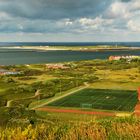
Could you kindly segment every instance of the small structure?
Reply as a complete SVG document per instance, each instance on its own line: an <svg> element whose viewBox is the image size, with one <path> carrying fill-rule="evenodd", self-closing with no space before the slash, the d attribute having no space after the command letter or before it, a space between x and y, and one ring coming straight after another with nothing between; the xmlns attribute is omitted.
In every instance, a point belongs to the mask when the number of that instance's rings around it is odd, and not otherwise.
<svg viewBox="0 0 140 140"><path fill-rule="evenodd" d="M110 56L109 59L109 61L118 60L122 59L121 58L121 56Z"/></svg>
<svg viewBox="0 0 140 140"><path fill-rule="evenodd" d="M124 59L129 60L136 59L140 59L140 56L131 55L127 55L125 56L111 56L109 57L109 61L116 60Z"/></svg>
<svg viewBox="0 0 140 140"><path fill-rule="evenodd" d="M0 70L0 75L4 75L5 72L7 72L7 70L1 69Z"/></svg>
<svg viewBox="0 0 140 140"><path fill-rule="evenodd" d="M49 69L68 69L70 67L68 67L63 64L46 64L46 67Z"/></svg>
<svg viewBox="0 0 140 140"><path fill-rule="evenodd" d="M9 71L4 69L0 69L0 75L16 75L21 73L19 72L13 71Z"/></svg>
<svg viewBox="0 0 140 140"><path fill-rule="evenodd" d="M4 75L16 75L21 73L19 72L13 72L7 71L9 72L5 72Z"/></svg>

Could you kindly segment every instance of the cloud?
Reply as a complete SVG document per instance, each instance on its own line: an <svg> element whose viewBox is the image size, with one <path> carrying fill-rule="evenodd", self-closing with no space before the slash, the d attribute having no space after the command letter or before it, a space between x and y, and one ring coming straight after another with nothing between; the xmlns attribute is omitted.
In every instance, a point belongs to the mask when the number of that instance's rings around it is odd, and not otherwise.
<svg viewBox="0 0 140 140"><path fill-rule="evenodd" d="M39 19L51 19L70 18L75 18L85 16L95 16L97 15L106 8L106 6L113 0L103 0L105 1L99 0L77 0L79 1L73 0L23 0L1 0L0 3L0 10L6 12L11 15L13 16L26 18Z"/></svg>
<svg viewBox="0 0 140 140"><path fill-rule="evenodd" d="M128 29L130 29L132 31L136 32L140 32L140 23L139 25L140 20L138 21L133 20L129 20L127 24Z"/></svg>
<svg viewBox="0 0 140 140"><path fill-rule="evenodd" d="M111 18L131 18L132 16L136 16L136 14L140 12L140 1L138 0L128 0L130 1L125 2L127 1L123 2L125 1L116 1L110 5L108 9L106 10L105 15L106 17Z"/></svg>
<svg viewBox="0 0 140 140"><path fill-rule="evenodd" d="M110 37L111 40L112 36L118 38L124 34L127 36L127 34L140 34L139 28L140 30L139 22L140 24L140 0L76 0L18 0L0 0L0 34L4 33L8 35L11 34L16 34L24 35L30 34L35 36L40 34L42 35L51 34L51 37L57 38L55 37L59 34L64 34L64 41L65 39L66 33L68 37L69 35L73 36L77 35L81 36L81 34L88 37L96 34L97 38L103 37L108 39ZM73 38L75 37L70 37Z"/></svg>

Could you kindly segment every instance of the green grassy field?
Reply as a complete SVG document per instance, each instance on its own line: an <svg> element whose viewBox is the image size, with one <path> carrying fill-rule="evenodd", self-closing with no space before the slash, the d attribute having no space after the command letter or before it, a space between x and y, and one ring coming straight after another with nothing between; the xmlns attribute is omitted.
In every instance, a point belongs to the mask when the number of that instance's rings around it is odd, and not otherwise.
<svg viewBox="0 0 140 140"><path fill-rule="evenodd" d="M100 89L94 89L90 88L92 89L85 89L81 91L77 92L74 94L68 96L56 101L49 104L48 105L48 106L67 107L85 108L96 109L106 110L123 111L133 111L135 106L137 102L137 95L136 91L122 90L118 90Z"/></svg>

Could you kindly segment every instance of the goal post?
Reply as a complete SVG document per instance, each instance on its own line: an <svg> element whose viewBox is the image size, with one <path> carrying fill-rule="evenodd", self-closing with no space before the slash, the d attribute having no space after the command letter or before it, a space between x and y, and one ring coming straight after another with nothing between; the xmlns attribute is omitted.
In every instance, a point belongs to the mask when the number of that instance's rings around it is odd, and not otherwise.
<svg viewBox="0 0 140 140"><path fill-rule="evenodd" d="M81 106L81 108L86 109L92 109L93 108L93 104L83 103L79 106Z"/></svg>

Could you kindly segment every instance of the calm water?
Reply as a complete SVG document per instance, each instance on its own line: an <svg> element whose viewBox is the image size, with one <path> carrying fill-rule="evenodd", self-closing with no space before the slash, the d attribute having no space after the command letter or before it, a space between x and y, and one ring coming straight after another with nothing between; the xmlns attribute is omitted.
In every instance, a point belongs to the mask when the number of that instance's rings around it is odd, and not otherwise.
<svg viewBox="0 0 140 140"><path fill-rule="evenodd" d="M84 60L101 59L106 59L111 55L123 55L127 54L134 55L140 55L140 51L121 51L113 52L115 51L105 52L84 52L76 51L78 52L68 51L52 51L42 52L22 50L23 51L16 49L18 50L9 50L7 51L3 49L4 50L0 51L0 65L6 65L21 64L25 64L42 63L58 62L73 61Z"/></svg>
<svg viewBox="0 0 140 140"><path fill-rule="evenodd" d="M140 47L140 42L104 42L100 43L96 42L83 42L85 43L77 42L66 42L68 43L62 42L41 42L43 43L32 42L28 43L24 42L25 43L19 42L14 43L16 42L11 43L5 42L4 43L0 42L0 65L4 65L23 64L44 63L56 62L75 61L83 60L102 59L106 59L111 55L140 55L140 51L119 51L113 52L115 51L103 52L84 52L76 51L78 52L68 51L49 51L45 52L29 50L12 49L12 46L49 46L73 46L87 46L106 45L122 45L132 47ZM3 48L2 46L11 46L7 49Z"/></svg>
<svg viewBox="0 0 140 140"><path fill-rule="evenodd" d="M131 47L140 47L140 42L0 42L0 46L76 46L74 47L79 46L90 46L105 45L119 45Z"/></svg>

